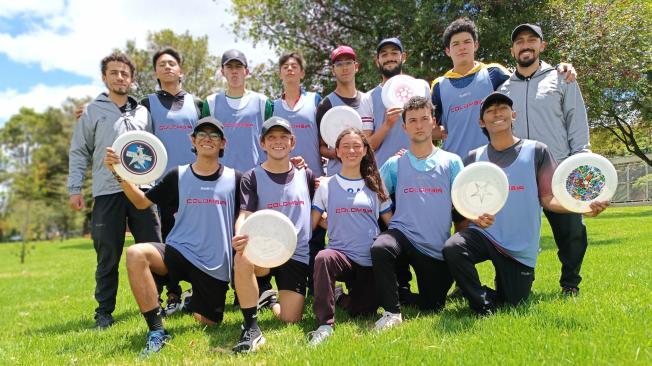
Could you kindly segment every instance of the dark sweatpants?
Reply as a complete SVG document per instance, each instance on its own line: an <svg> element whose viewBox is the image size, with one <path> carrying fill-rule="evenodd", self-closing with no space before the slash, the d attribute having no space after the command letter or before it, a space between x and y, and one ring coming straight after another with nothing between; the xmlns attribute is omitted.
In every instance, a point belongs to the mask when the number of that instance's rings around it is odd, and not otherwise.
<svg viewBox="0 0 652 366"><path fill-rule="evenodd" d="M503 303L514 305L526 300L529 296L534 278L534 268L529 267L502 253L495 246L485 235L474 229L465 229L453 235L445 244L443 254L445 259L456 282L469 302L471 309L479 313L484 314ZM475 265L490 259L495 268L496 274L495 280L496 286L495 292L482 285Z"/></svg>
<svg viewBox="0 0 652 366"><path fill-rule="evenodd" d="M379 235L372 246L371 251L376 290L380 306L386 311L393 313L400 313L400 309L396 268L396 262L404 260L413 267L416 275L419 294L418 307L427 310L439 310L444 307L447 293L453 282L452 277L445 262L426 255L418 251L402 232L396 229L391 229Z"/></svg>
<svg viewBox="0 0 652 366"><path fill-rule="evenodd" d="M562 214L544 210L544 212L550 224L556 244L558 248L558 257L562 265L560 280L560 286L565 287L578 287L582 279L579 273L588 244L587 233L581 214L575 213L570 213Z"/></svg>
<svg viewBox="0 0 652 366"><path fill-rule="evenodd" d="M96 281L95 298L99 305L96 309L96 313L112 313L115 309L116 298L118 286L118 268L124 245L126 227L127 223L137 243L150 242L161 242L160 224L154 206L142 210L136 209L122 192L120 193L105 195L95 197L92 213L92 235L94 247L97 255L97 266L95 275Z"/></svg>
<svg viewBox="0 0 652 366"><path fill-rule="evenodd" d="M364 267L352 261L344 254L336 250L326 248L319 252L315 259L314 273L313 277L314 283L314 297L313 310L317 319L318 325L334 325L335 305L334 290L336 281L341 281L346 283L348 294L343 296L338 303L342 307L347 311L350 316L366 315L375 313L378 307L375 294L373 271L371 267Z"/></svg>

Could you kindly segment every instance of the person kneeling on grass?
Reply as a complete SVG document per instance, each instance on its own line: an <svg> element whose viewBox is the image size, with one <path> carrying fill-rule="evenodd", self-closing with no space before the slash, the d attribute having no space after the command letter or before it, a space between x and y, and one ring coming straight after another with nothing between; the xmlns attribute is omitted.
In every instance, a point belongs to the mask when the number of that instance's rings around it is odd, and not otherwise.
<svg viewBox="0 0 652 366"><path fill-rule="evenodd" d="M312 208L312 227L316 228L324 211L328 212L328 248L319 252L315 259L314 276L314 300L313 309L319 325L316 331L310 333L310 345L318 345L333 333L335 309L336 303L342 306L352 316L367 314L375 314L378 305L375 293L370 249L376 236L380 233L378 222L379 215L387 225L392 218L391 201L385 189L375 162L373 151L362 131L355 129L347 129L341 133L336 141L336 155L342 166L341 171L321 183L315 195ZM350 294L343 294L341 286L335 287L335 281L344 281Z"/></svg>
<svg viewBox="0 0 652 366"><path fill-rule="evenodd" d="M488 215L494 222L490 227L482 228L473 223L452 236L444 245L443 254L450 271L473 311L480 315L491 315L498 304L504 303L515 305L529 298L534 277L534 270L539 250L541 218L541 208L560 213L568 213L552 195L551 182L556 165L547 146L540 142L516 138L512 132L512 124L517 115L512 109L513 102L508 96L498 93L492 93L481 104L480 125L489 138L491 143L469 152L464 165L479 161L489 161L501 167L508 177L510 190L506 205L494 216ZM490 260L496 269L495 291L481 284L475 264ZM596 216L608 207L609 201L591 202L591 211L586 216Z"/></svg>
<svg viewBox="0 0 652 366"><path fill-rule="evenodd" d="M133 184L123 180L115 174L113 165L119 163L119 159L112 148L108 147L104 163L114 174L129 200L138 208L142 209L155 204L178 205L175 223L165 243L143 243L130 246L126 253L129 282L136 301L149 327L146 344L142 354L146 356L160 350L171 337L163 326L157 289L152 273L169 276L172 281L189 281L193 289L193 299L189 309L201 324L214 325L222 321L228 284L231 278L233 224L240 208L237 204L240 173L220 164L219 158L226 144L223 124L209 116L198 121L190 137L197 156L194 163L170 170L156 186L144 193Z"/></svg>
<svg viewBox="0 0 652 366"><path fill-rule="evenodd" d="M262 126L260 141L262 148L267 154L267 161L244 173L241 185L241 211L236 222L237 233L247 217L253 212L264 209L272 209L286 215L294 224L297 235L297 243L295 251L290 259L282 265L271 269L256 266L242 254L249 240L247 235L236 235L233 239L233 247L236 252L234 260L235 286L244 320L243 329L240 340L233 348L233 353L246 353L254 351L266 341L257 323L257 308L259 290L256 278L271 275L275 276L279 292L278 303L275 298L276 292L266 291L272 299L271 309L276 317L285 322L291 323L300 321L302 316L307 284L309 256L309 240L311 236L310 217L310 202L315 189L315 179L311 170L297 168L291 163L290 154L296 145L296 139L289 121L279 117L270 117Z"/></svg>

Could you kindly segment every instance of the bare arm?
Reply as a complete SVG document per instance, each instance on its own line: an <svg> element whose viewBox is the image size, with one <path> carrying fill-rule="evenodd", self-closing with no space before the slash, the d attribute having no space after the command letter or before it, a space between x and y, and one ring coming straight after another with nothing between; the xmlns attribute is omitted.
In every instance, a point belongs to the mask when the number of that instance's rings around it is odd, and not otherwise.
<svg viewBox="0 0 652 366"><path fill-rule="evenodd" d="M249 211L241 210L235 223L235 230L236 234L232 240L232 246L235 251L240 253L243 252L248 242L248 235L241 235L240 231L244 221L253 213Z"/></svg>
<svg viewBox="0 0 652 366"><path fill-rule="evenodd" d="M136 185L123 179L119 179L119 183L125 194L135 207L139 209L144 209L149 207L154 204L153 202L148 199L143 191L139 189ZM105 166L116 176L114 165L120 163L120 160L114 150L110 147L106 147L106 153L104 161Z"/></svg>
<svg viewBox="0 0 652 366"><path fill-rule="evenodd" d="M385 120L376 131L370 131L367 135L368 140L373 150L377 150L382 143L389 132L400 118L403 108L388 108L385 113Z"/></svg>
<svg viewBox="0 0 652 366"><path fill-rule="evenodd" d="M544 209L558 213L572 213L564 208L554 196L549 195L540 198L540 203ZM590 205L591 211L584 213L585 216L590 217L596 217L609 206L610 202L608 201L593 201Z"/></svg>
<svg viewBox="0 0 652 366"><path fill-rule="evenodd" d="M380 216L383 221L386 224L384 225L389 225L390 222L393 216L393 212L390 210L389 210L386 212L381 214Z"/></svg>

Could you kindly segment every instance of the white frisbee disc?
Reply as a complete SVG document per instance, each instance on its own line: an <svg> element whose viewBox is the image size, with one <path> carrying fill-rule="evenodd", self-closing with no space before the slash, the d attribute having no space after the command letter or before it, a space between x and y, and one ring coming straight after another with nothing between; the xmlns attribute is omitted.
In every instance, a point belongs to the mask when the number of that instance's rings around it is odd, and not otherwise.
<svg viewBox="0 0 652 366"><path fill-rule="evenodd" d="M426 97L425 93L426 89L421 81L410 76L400 74L402 75L397 75L389 79L384 85L381 94L382 101L386 108L396 108L403 107L408 100L414 96L419 96Z"/></svg>
<svg viewBox="0 0 652 366"><path fill-rule="evenodd" d="M456 177L452 185L451 194L453 204L458 212L465 217L471 219L476 219L481 215L486 213L494 215L499 212L504 205L509 195L509 186L507 177L503 170L493 163L487 162L474 162L463 169Z"/></svg>
<svg viewBox="0 0 652 366"><path fill-rule="evenodd" d="M245 221L241 227L240 234L245 234L249 236L249 241L243 253L254 265L265 268L273 268L281 265L288 261L292 256L296 248L297 240L297 233L291 220L283 214L277 211L266 209L255 212L250 215Z"/></svg>
<svg viewBox="0 0 652 366"><path fill-rule="evenodd" d="M554 196L562 206L570 211L580 213L590 212L590 203L594 201L606 201L611 199L616 191L618 183L617 172L609 160L600 155L592 153L578 153L567 158L558 166L553 175L552 182L552 190Z"/></svg>
<svg viewBox="0 0 652 366"><path fill-rule="evenodd" d="M359 114L352 108L348 106L335 106L327 111L322 118L320 126L320 133L324 141L331 147L335 147L335 145L337 138L342 131L348 128L356 128L362 130L362 120Z"/></svg>
<svg viewBox="0 0 652 366"><path fill-rule="evenodd" d="M137 131L129 131L119 136L114 142L112 146L116 153L120 159L121 163L114 165L115 170L118 175L124 179L135 184L144 184L153 182L163 174L166 168L167 162L167 153L163 144L157 137L146 131L139 130Z"/></svg>

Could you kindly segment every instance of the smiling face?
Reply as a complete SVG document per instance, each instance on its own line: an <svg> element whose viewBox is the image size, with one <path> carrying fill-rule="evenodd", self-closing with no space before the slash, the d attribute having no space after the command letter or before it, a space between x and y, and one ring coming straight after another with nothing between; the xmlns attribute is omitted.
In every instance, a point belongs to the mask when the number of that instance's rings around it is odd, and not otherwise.
<svg viewBox="0 0 652 366"><path fill-rule="evenodd" d="M512 55L520 67L527 67L537 62L538 62L540 53L545 49L546 44L537 34L530 30L524 30L519 33L514 40L511 48L510 49Z"/></svg>
<svg viewBox="0 0 652 366"><path fill-rule="evenodd" d="M418 109L412 109L405 111L404 129L411 142L416 143L422 143L432 140L432 130L434 126L434 119L431 110L427 108L420 108Z"/></svg>
<svg viewBox="0 0 652 366"><path fill-rule="evenodd" d="M215 127L210 125L199 126L197 131L191 136L191 141L193 146L196 150L198 156L209 157L218 157L220 150L225 149L226 142L219 130Z"/></svg>
<svg viewBox="0 0 652 366"><path fill-rule="evenodd" d="M512 124L516 117L516 112L507 104L498 102L491 105L486 108L483 113L480 120L480 127L486 128L491 137L502 133L507 133L511 134Z"/></svg>
<svg viewBox="0 0 652 366"><path fill-rule="evenodd" d="M355 133L349 133L341 137L336 147L336 151L337 157L341 160L343 167L359 167L363 158L367 154L367 149L361 137Z"/></svg>
<svg viewBox="0 0 652 366"><path fill-rule="evenodd" d="M130 86L132 82L132 78L131 71L128 65L119 61L110 61L107 65L105 72L102 76L103 81L110 92L119 95L127 95Z"/></svg>
<svg viewBox="0 0 652 366"><path fill-rule="evenodd" d="M446 55L450 57L454 65L466 65L474 63L475 54L480 44L474 40L472 34L467 32L455 33L451 38L450 43L445 50Z"/></svg>
<svg viewBox="0 0 652 366"><path fill-rule="evenodd" d="M239 61L233 60L225 64L221 69L222 75L226 78L228 86L232 88L239 88L244 87L245 79L248 74L248 68L243 64Z"/></svg>
<svg viewBox="0 0 652 366"><path fill-rule="evenodd" d="M281 160L288 159L291 152L295 147L296 142L294 135L278 125L270 129L263 137L261 140L261 146L266 153L269 160Z"/></svg>
<svg viewBox="0 0 652 366"><path fill-rule="evenodd" d="M401 73L403 64L406 58L406 54L401 52L401 51L397 46L392 44L389 44L382 47L378 52L376 60L376 64L379 70L384 77L390 78Z"/></svg>
<svg viewBox="0 0 652 366"><path fill-rule="evenodd" d="M155 73L158 80L163 83L178 82L183 75L181 67L175 58L169 54L164 53L156 60L155 69Z"/></svg>

